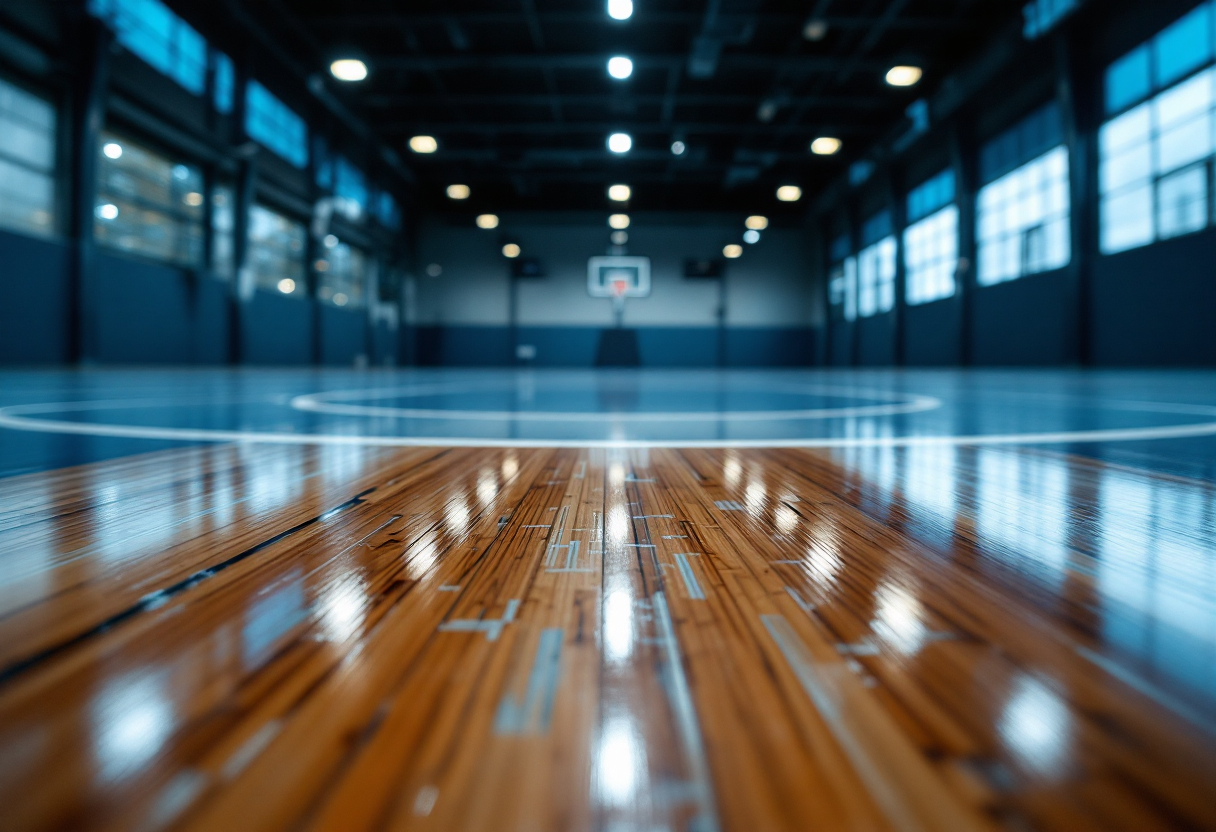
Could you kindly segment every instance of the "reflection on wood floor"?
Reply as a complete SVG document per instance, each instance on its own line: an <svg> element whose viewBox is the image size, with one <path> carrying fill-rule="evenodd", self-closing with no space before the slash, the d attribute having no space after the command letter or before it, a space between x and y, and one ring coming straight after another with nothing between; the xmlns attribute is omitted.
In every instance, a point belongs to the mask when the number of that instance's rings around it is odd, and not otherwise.
<svg viewBox="0 0 1216 832"><path fill-rule="evenodd" d="M816 451L380 449L226 446L165 452L0 482L0 829L689 830L1216 829L1216 507L1212 487L1031 449L924 448Z"/></svg>

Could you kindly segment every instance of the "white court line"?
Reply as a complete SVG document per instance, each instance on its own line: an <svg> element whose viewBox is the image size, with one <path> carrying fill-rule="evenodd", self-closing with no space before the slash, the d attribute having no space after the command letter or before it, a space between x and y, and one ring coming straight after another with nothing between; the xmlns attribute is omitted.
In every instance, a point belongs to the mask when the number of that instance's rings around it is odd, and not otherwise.
<svg viewBox="0 0 1216 832"><path fill-rule="evenodd" d="M1095 443L1190 438L1216 435L1216 421L1155 427L1003 434L949 435L923 435L880 437L793 438L688 440L556 439L505 439L501 438L376 436L158 427L87 423L32 417L26 414L112 409L121 404L109 402L94 408L88 401L7 406L0 408L0 427L34 432L188 442L238 442L276 444L391 447L554 448L593 448L616 449L665 447L674 448L850 448ZM1176 411L1216 417L1216 407L1196 405L1164 405Z"/></svg>
<svg viewBox="0 0 1216 832"><path fill-rule="evenodd" d="M753 421L804 420L912 414L941 408L942 401L932 396L858 388L845 388L817 385L798 385L785 392L834 396L845 398L871 399L886 402L880 405L764 411L707 411L632 413L575 411L571 412L514 410L508 411L440 409L432 408L403 408L366 405L338 404L334 400L418 396L414 388L389 388L328 391L297 396L291 399L290 406L297 410L335 415L450 420L623 423L628 422ZM478 393L487 392L483 386L470 385L467 390Z"/></svg>

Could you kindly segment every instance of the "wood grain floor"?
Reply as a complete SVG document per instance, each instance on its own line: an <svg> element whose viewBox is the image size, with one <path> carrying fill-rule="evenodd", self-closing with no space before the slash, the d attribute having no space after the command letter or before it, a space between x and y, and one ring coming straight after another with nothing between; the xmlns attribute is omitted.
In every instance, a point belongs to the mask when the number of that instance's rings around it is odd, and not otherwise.
<svg viewBox="0 0 1216 832"><path fill-rule="evenodd" d="M1211 485L1023 449L813 451L388 449L224 446L159 453L0 481L0 829L9 830L886 830L1115 830L1216 829L1216 693L1188 681L1216 671L1211 634L1216 503ZM1154 650L1130 650L1136 628L1151 630ZM1135 602L1128 588L1151 587L1163 606Z"/></svg>

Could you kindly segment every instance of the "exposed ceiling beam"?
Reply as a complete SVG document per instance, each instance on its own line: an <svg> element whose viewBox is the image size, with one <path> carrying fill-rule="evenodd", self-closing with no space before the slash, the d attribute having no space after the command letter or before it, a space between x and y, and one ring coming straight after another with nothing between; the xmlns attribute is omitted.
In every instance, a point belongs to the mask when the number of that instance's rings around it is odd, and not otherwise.
<svg viewBox="0 0 1216 832"><path fill-rule="evenodd" d="M449 93L448 98L465 106L479 106L496 105L516 107L527 106L548 106L551 100L550 94L469 94ZM882 96L821 95L799 98L809 107L873 110L896 106L891 98ZM674 97L675 106L755 107L762 95L747 95L681 94ZM360 103L369 108L410 107L440 103L435 97L422 94L401 94L385 93L368 95L362 98ZM562 105L571 106L607 107L618 98L614 95L561 93L558 97ZM667 103L669 96L665 94L630 94L627 101L644 106L661 106Z"/></svg>
<svg viewBox="0 0 1216 832"><path fill-rule="evenodd" d="M308 24L327 29L339 28L378 27L397 24L446 26L452 15L436 13L413 13L403 11L384 13L354 13L328 12L301 16ZM893 29L920 31L953 31L970 28L969 24L952 16L936 17L904 17L892 25ZM635 22L641 25L685 25L692 27L701 23L705 17L702 12L652 11L639 9L635 14ZM462 25L491 27L522 22L519 12L462 12L457 15ZM580 12L543 12L543 21L556 26L600 24L605 18L598 5L594 11ZM823 18L830 29L861 30L870 29L878 20L879 16L860 16L830 15ZM759 12L754 15L756 22L763 25L800 25L808 15L802 13Z"/></svg>
<svg viewBox="0 0 1216 832"><path fill-rule="evenodd" d="M565 122L560 124L527 122L512 123L502 122L458 123L430 122L412 122L382 123L383 130L390 133L431 133L436 135L477 134L553 135L560 134L595 133L606 134L620 130L638 134L666 133L674 129L670 125L651 123L632 123L625 119L615 122ZM753 131L754 125L747 123L677 122L675 127L685 134L738 134ZM791 125L784 129L797 133L813 133L823 130L823 124ZM835 131L843 135L876 132L854 125L844 125Z"/></svg>
<svg viewBox="0 0 1216 832"><path fill-rule="evenodd" d="M386 55L371 56L369 60L376 69L416 71L475 69L489 71L517 69L532 70L557 69L591 69L603 71L610 53L539 54L453 54L432 56ZM726 52L720 58L722 63L737 67L767 71L787 65L800 72L838 72L846 62L838 57L800 56L789 59L780 55ZM635 69L667 69L684 66L686 56L673 54L653 55L631 55ZM884 71L890 67L882 60L859 60L854 68Z"/></svg>

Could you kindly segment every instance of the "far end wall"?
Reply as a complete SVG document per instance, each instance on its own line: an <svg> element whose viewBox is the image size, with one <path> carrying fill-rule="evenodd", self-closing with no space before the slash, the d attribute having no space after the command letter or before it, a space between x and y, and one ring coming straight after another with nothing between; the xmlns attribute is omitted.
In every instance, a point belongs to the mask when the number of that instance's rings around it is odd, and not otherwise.
<svg viewBox="0 0 1216 832"><path fill-rule="evenodd" d="M544 366L592 366L601 332L614 326L611 301L587 295L587 259L611 253L606 214L506 214L497 230L476 229L471 217L429 219L419 226L413 298L406 319L415 328L419 361L431 364L496 366L516 363L516 345L535 347L535 358L528 363ZM725 261L725 327L718 327L719 281L684 278L685 259L720 259L723 245L741 241L743 216L652 216L633 214L625 254L651 258L651 296L626 300L623 326L637 332L642 366L714 366L719 363L719 335L726 366L805 366L814 363L814 331L822 322L820 295L812 284L813 255L803 228L771 228L737 260ZM515 321L511 318L510 262L500 254L505 242L519 243L525 256L542 260L545 277L518 279ZM426 276L432 264L443 269L438 277Z"/></svg>

